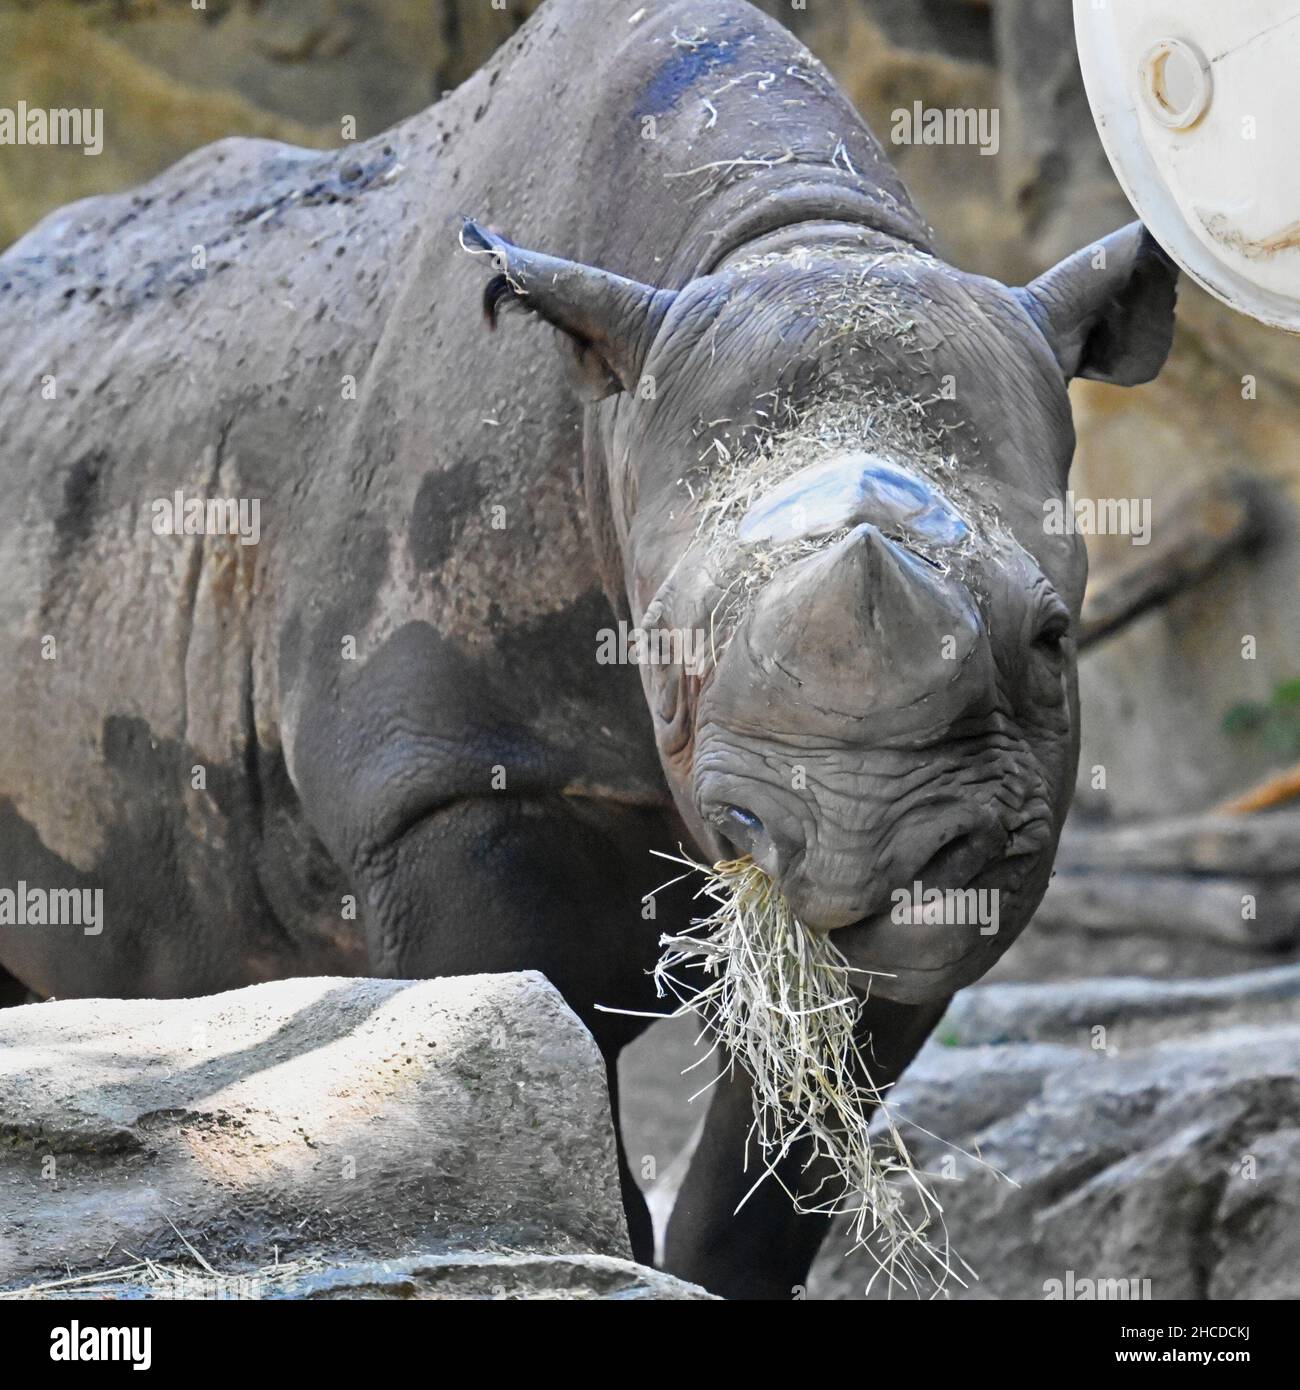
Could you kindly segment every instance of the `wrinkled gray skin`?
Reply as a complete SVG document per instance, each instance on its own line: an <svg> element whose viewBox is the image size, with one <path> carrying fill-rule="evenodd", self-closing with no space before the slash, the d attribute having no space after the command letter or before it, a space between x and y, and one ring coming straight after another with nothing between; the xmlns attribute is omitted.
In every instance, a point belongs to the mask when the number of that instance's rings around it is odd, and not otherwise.
<svg viewBox="0 0 1300 1390"><path fill-rule="evenodd" d="M1072 629L1086 580L1082 544L1043 533L1043 500L1062 496L1074 441L1065 384L1075 374L1132 385L1155 374L1170 345L1174 275L1140 228L1126 230L1020 292L952 269L928 255L928 234L873 138L817 62L781 28L742 3L653 5L555 0L452 97L377 139L329 155L237 140L200 150L140 191L56 212L0 260L0 454L7 525L0 534L0 880L104 890L105 929L0 926L0 966L39 995L189 995L295 973L370 973L402 977L538 967L558 984L612 1060L641 1023L594 1007L655 1008L645 973L689 907L668 893L651 921L640 899L667 876L650 849L755 854L811 926L833 930L854 964L879 971L863 1020L884 1083L906 1065L955 989L978 977L1015 937L1044 891L1078 746ZM696 509L718 438L743 459L764 394L776 390L801 415L820 402L912 398L947 442L973 541L936 556L887 516L859 515L750 596L700 669L597 665L597 631L620 620L708 630L723 593L755 556L741 544L705 552ZM750 1096L740 1077L720 1086L667 1238L668 1266L725 1294L789 1297L824 1230L769 1183L735 1217ZM261 543L152 533L150 502L184 494L261 499ZM882 916L892 888L999 887L1000 931L899 925ZM846 288L892 320L830 334L819 306ZM625 1173L634 1240L648 1251L645 1211Z"/></svg>

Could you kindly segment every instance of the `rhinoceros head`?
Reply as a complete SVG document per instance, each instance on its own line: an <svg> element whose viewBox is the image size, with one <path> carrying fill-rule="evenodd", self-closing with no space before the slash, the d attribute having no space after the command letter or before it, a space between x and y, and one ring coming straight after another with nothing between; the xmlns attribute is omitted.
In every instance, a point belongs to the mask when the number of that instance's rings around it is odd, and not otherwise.
<svg viewBox="0 0 1300 1390"><path fill-rule="evenodd" d="M582 378L601 397L597 434L631 613L644 631L682 635L668 659L641 667L662 758L679 809L702 848L716 859L748 853L773 877L807 926L831 932L854 966L879 973L872 990L907 1003L941 997L983 974L1029 919L1046 887L1079 752L1074 633L1087 573L1083 542L1045 525L1045 504L1063 500L1074 440L1066 386L1074 375L1131 385L1154 377L1171 346L1174 270L1140 226L1076 255L1022 290L961 273L927 256L873 245L735 259L674 293L526 251L472 227L466 240L496 256L500 273L488 289L487 311L514 297L563 330L574 344Z"/></svg>

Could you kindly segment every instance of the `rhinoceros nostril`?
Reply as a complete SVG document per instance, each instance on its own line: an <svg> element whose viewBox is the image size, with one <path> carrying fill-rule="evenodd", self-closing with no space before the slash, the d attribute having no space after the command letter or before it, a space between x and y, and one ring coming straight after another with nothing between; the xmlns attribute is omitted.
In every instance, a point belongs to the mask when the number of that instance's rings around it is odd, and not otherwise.
<svg viewBox="0 0 1300 1390"><path fill-rule="evenodd" d="M977 833L965 833L957 836L940 847L913 876L927 888L962 888L996 856L996 847L990 836Z"/></svg>
<svg viewBox="0 0 1300 1390"><path fill-rule="evenodd" d="M772 877L779 878L788 862L788 849L771 834L764 822L757 814L742 806L728 804L720 806L708 817L738 854L751 856L756 864Z"/></svg>

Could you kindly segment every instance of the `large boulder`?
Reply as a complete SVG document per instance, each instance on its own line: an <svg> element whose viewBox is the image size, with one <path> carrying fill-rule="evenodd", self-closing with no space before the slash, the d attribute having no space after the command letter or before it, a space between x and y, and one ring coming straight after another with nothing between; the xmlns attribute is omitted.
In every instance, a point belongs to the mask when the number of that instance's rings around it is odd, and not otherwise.
<svg viewBox="0 0 1300 1390"><path fill-rule="evenodd" d="M1294 1299L1300 1296L1300 967L1290 966L1212 982L1082 981L1069 984L984 986L966 990L898 1087L891 1104L944 1209L951 1248L975 1269L979 1281L948 1288L958 1298L1143 1297L1158 1299ZM872 1271L864 1257L844 1259L845 1235L837 1230L828 1240L811 1285L818 1297L860 1298Z"/></svg>
<svg viewBox="0 0 1300 1390"><path fill-rule="evenodd" d="M269 1296L695 1296L698 1292L632 1264L622 1208L603 1060L588 1033L543 976L527 973L420 981L293 979L189 1001L53 1001L0 1012L0 1289L80 1280L64 1288L180 1292Z"/></svg>

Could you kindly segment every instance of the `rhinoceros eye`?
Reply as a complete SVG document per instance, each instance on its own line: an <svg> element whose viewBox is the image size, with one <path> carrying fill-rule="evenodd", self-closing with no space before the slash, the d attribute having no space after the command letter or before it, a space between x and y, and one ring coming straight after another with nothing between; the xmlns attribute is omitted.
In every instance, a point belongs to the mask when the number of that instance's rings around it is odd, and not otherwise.
<svg viewBox="0 0 1300 1390"><path fill-rule="evenodd" d="M1067 640L1072 626L1069 610L1047 581L1041 579L1035 596L1029 652L1024 668L1025 682L1022 688L1026 708L1043 710L1059 708L1064 704L1067 692L1066 677Z"/></svg>
<svg viewBox="0 0 1300 1390"><path fill-rule="evenodd" d="M1063 642L1069 631L1069 615L1062 609L1053 608L1041 621L1033 641L1033 646L1050 657L1059 658L1063 652Z"/></svg>

